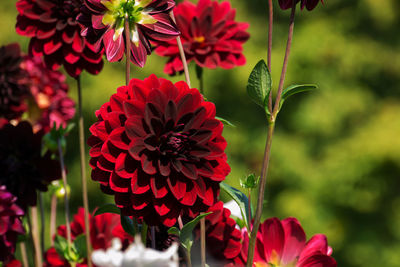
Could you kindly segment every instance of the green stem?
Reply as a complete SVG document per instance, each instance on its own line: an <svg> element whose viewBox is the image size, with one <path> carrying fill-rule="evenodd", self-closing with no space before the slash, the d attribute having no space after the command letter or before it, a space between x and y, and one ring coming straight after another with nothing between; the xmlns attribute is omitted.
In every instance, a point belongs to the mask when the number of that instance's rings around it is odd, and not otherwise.
<svg viewBox="0 0 400 267"><path fill-rule="evenodd" d="M43 266L42 261L42 253L40 243L38 220L37 208L36 206L32 206L31 209L31 229L32 233L33 241L35 252L35 264L37 267L41 267Z"/></svg>
<svg viewBox="0 0 400 267"><path fill-rule="evenodd" d="M205 223L205 219L204 217L200 220L200 224L201 242L201 267L205 267L206 265L206 242L205 235L206 237Z"/></svg>
<svg viewBox="0 0 400 267"><path fill-rule="evenodd" d="M268 34L268 45L267 64L268 68L271 73L271 65L272 49L272 45L273 25L273 5L272 0L268 0L269 8L269 15ZM269 96L268 108L271 114L272 110L272 93L270 93Z"/></svg>
<svg viewBox="0 0 400 267"><path fill-rule="evenodd" d="M203 68L199 66L196 63L196 75L199 81L199 89L200 93L204 96L204 85L203 72Z"/></svg>
<svg viewBox="0 0 400 267"><path fill-rule="evenodd" d="M125 27L124 31L125 33L126 51L126 86L128 86L130 79L130 59L131 51L130 53L131 47L130 49L131 44L130 40L129 23L128 19L125 19Z"/></svg>
<svg viewBox="0 0 400 267"><path fill-rule="evenodd" d="M43 199L43 194L41 191L39 194L39 199L40 217L41 222L40 229L40 239L41 251L45 251L45 215Z"/></svg>
<svg viewBox="0 0 400 267"><path fill-rule="evenodd" d="M296 0L293 0L291 13L290 20L288 37L286 49L282 71L279 85L277 95L275 102L273 111L269 120L268 127L268 133L264 155L258 194L257 206L255 215L254 222L250 237L248 250L247 267L251 267L253 264L254 254L256 242L256 238L261 219L264 197L267 178L268 168L270 159L272 140L273 135L275 126L275 122L277 114L279 110L279 102L281 98L283 87L284 82L287 70L288 60L289 58L292 41L294 25L294 20L296 8Z"/></svg>
<svg viewBox="0 0 400 267"><path fill-rule="evenodd" d="M90 232L89 211L88 194L87 190L86 167L85 145L84 128L84 121L82 107L82 94L80 76L75 79L77 80L78 98L79 125L79 132L80 154L81 177L82 189L82 193L84 209L85 232L86 240L87 251L88 267L92 267L91 257L91 253L92 249L90 239Z"/></svg>

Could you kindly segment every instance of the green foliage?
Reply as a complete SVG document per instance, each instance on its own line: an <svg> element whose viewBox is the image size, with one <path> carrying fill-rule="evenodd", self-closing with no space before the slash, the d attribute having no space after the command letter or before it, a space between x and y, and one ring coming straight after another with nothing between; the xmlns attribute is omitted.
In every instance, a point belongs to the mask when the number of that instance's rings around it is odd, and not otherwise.
<svg viewBox="0 0 400 267"><path fill-rule="evenodd" d="M109 204L105 204L97 209L95 212L94 216L95 216L106 213L112 213L120 215L120 210L115 204L107 203Z"/></svg>
<svg viewBox="0 0 400 267"><path fill-rule="evenodd" d="M303 85L293 85L288 87L282 91L282 94L281 99L279 103L279 108L280 110L285 100L291 96L295 94L297 94L303 92L314 90L318 88L316 85L310 84L305 84Z"/></svg>
<svg viewBox="0 0 400 267"><path fill-rule="evenodd" d="M242 188L249 189L253 189L257 187L258 186L260 177L255 175L256 174L251 174L247 176L246 177L246 178L240 180L240 184Z"/></svg>
<svg viewBox="0 0 400 267"><path fill-rule="evenodd" d="M121 221L121 224L125 232L132 236L135 236L136 232L133 221L129 216L125 216L121 215L120 217Z"/></svg>
<svg viewBox="0 0 400 267"><path fill-rule="evenodd" d="M249 213L249 204L248 197L243 193L237 189L223 182L220 183L220 188L225 192L237 203L240 208L243 220L247 229L250 229L250 225L251 217L250 219L248 215Z"/></svg>
<svg viewBox="0 0 400 267"><path fill-rule="evenodd" d="M270 93L271 89L272 83L271 77L267 66L264 60L260 60L253 69L248 79L247 89L247 93L252 100L261 107L269 114L268 105L268 97Z"/></svg>
<svg viewBox="0 0 400 267"><path fill-rule="evenodd" d="M59 256L60 256L65 259L69 262L81 263L87 256L86 241L85 234L80 234L82 235L77 236L72 244L68 244L68 240L63 237L59 235L56 235L54 241L54 247Z"/></svg>

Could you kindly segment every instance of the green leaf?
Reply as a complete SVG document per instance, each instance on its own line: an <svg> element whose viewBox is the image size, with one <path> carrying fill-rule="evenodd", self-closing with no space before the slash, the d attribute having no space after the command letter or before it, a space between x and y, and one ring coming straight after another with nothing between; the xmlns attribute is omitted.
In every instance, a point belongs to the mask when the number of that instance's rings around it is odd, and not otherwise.
<svg viewBox="0 0 400 267"><path fill-rule="evenodd" d="M213 212L207 212L209 213L205 213L201 214L191 221L184 225L180 231L180 241L182 246L186 249L189 254L193 243L193 231L194 229L201 219L208 215L212 213Z"/></svg>
<svg viewBox="0 0 400 267"><path fill-rule="evenodd" d="M241 212L243 218L244 218L246 225L247 229L249 229L250 223L251 218L248 218L249 210L249 206L248 197L243 193L239 190L225 183L221 182L220 184L220 188L224 191L239 205Z"/></svg>
<svg viewBox="0 0 400 267"><path fill-rule="evenodd" d="M110 204L106 204L97 209L94 215L95 216L106 213L109 213L120 214L120 210L116 205L112 204L108 203Z"/></svg>
<svg viewBox="0 0 400 267"><path fill-rule="evenodd" d="M240 184L242 188L249 189L253 189L257 187L260 177L256 177L255 174L250 174L244 179L240 179Z"/></svg>
<svg viewBox="0 0 400 267"><path fill-rule="evenodd" d="M232 127L237 127L229 121L223 118L219 117L216 116L215 118L220 121L225 125Z"/></svg>
<svg viewBox="0 0 400 267"><path fill-rule="evenodd" d="M168 229L168 234L177 235L179 238L180 234L180 230L176 227L170 227L172 228Z"/></svg>
<svg viewBox="0 0 400 267"><path fill-rule="evenodd" d="M270 74L267 66L264 60L260 60L256 65L252 71L249 77L247 87L247 92L250 97L255 103L259 105L268 113L268 108L265 107L265 103L268 103L268 96L271 90L272 82Z"/></svg>
<svg viewBox="0 0 400 267"><path fill-rule="evenodd" d="M68 240L63 237L59 235L56 235L54 241L54 247L56 251L58 254L59 255L64 258L67 259L66 253L68 253Z"/></svg>
<svg viewBox="0 0 400 267"><path fill-rule="evenodd" d="M77 236L74 241L72 247L78 256L79 260L77 261L82 261L83 259L87 257L86 237L84 234L80 234L82 235Z"/></svg>
<svg viewBox="0 0 400 267"><path fill-rule="evenodd" d="M125 216L121 215L121 224L125 232L131 235L131 236L135 236L135 230L133 221L129 216Z"/></svg>
<svg viewBox="0 0 400 267"><path fill-rule="evenodd" d="M298 93L303 92L314 90L318 88L318 86L314 84L306 84L302 85L294 85L290 86L283 90L281 98L279 105L279 108L280 110L285 100L289 97L293 95Z"/></svg>

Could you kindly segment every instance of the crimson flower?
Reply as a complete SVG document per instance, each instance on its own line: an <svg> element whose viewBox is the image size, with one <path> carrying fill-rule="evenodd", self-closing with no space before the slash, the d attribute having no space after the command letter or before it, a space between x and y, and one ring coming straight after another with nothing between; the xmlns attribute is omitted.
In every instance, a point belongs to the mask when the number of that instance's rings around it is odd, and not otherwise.
<svg viewBox="0 0 400 267"><path fill-rule="evenodd" d="M21 68L20 64L22 60L21 50L19 44L15 43L0 47L0 119L2 119L4 124L6 121L19 118L27 109L24 99L29 95L28 80L26 71Z"/></svg>
<svg viewBox="0 0 400 267"><path fill-rule="evenodd" d="M315 234L307 243L305 233L297 219L293 218L288 218L281 221L276 218L270 218L261 224L257 234L257 238L254 259L254 266L259 267L265 266L298 267L313 267L317 266L326 267L337 267L336 261L330 256L332 252L332 248L328 246L326 236L321 234ZM249 241L247 229L242 230L243 243L241 252L235 260L239 266L244 266L247 261L247 254Z"/></svg>
<svg viewBox="0 0 400 267"><path fill-rule="evenodd" d="M111 62L121 60L125 52L125 36L124 27L127 19L129 26L129 32L131 44L131 49L130 58L133 63L141 67L145 64L147 55L151 55L151 48L149 40L168 40L180 35L174 23L168 15L175 5L174 0L84 0L84 5L78 18L79 22L86 28L82 31L82 35L95 42L97 49L104 45L107 59Z"/></svg>
<svg viewBox="0 0 400 267"><path fill-rule="evenodd" d="M115 195L115 201L125 214L144 219L147 224L152 225L163 224L168 227L175 225L178 215L196 216L216 203L219 192L219 184L230 171L225 152L226 142L222 136L223 124L215 118L215 106L210 102L206 102L196 89L190 89L185 82L172 83L167 80L152 75L144 81L132 79L128 86L122 86L96 113L98 120L90 129L92 135L89 139L92 173L92 179L100 182L103 191Z"/></svg>
<svg viewBox="0 0 400 267"><path fill-rule="evenodd" d="M227 69L246 64L242 46L248 39L249 35L246 31L249 25L246 23L235 22L235 16L236 10L231 8L230 2L225 1L218 4L218 1L200 0L197 5L186 1L177 5L174 11L178 28L181 32L181 37L187 61L195 61L200 67L211 68L221 67ZM156 47L155 51L158 55L170 57L163 71L171 75L183 71L183 66L179 54L179 49L175 40L171 40L167 42L156 42Z"/></svg>
<svg viewBox="0 0 400 267"><path fill-rule="evenodd" d="M17 33L31 38L29 45L29 54L35 56L43 56L45 64L51 69L56 70L62 65L70 76L75 77L79 76L83 69L92 74L98 74L101 70L103 66L102 56L103 52L95 49L93 45L80 35L81 28L76 19L83 0L18 0L16 5L19 13L17 20L16 29Z"/></svg>
<svg viewBox="0 0 400 267"><path fill-rule="evenodd" d="M14 259L13 254L15 253L15 249L18 235L21 234L25 234L25 231L22 225L21 218L24 214L24 212L16 203L16 197L6 190L6 188L4 185L0 187L0 262L6 263L6 266L10 266Z"/></svg>
<svg viewBox="0 0 400 267"><path fill-rule="evenodd" d="M320 1L323 3L323 0L301 0L301 7L302 11L305 6L309 11L310 11L314 9ZM293 2L293 0L279 0L279 4L281 8L281 9L285 10L291 8L292 8ZM296 4L300 1L300 0L296 0Z"/></svg>
<svg viewBox="0 0 400 267"><path fill-rule="evenodd" d="M206 246L207 250L211 257L208 257L208 261L215 261L211 266L220 266L220 264L224 264L226 266L233 263L234 258L238 256L241 250L241 233L237 226L236 222L230 217L231 213L229 210L223 207L223 202L219 201L206 212L214 212L206 217L206 243L211 245Z"/></svg>
<svg viewBox="0 0 400 267"><path fill-rule="evenodd" d="M99 215L95 216L89 215L90 231L90 238L91 244L94 250L101 249L106 249L111 247L112 239L115 238L119 238L125 249L134 239L124 231L120 223L120 215L109 213ZM71 224L71 238L73 242L78 235L85 234L84 209L80 207ZM54 247L51 247L45 254L45 267L56 267L61 266L66 267L70 266L67 260L63 259L60 255L58 255ZM66 225L60 225L57 230L57 234L67 239L66 229ZM82 263L75 265L78 267L87 267L87 258Z"/></svg>
<svg viewBox="0 0 400 267"><path fill-rule="evenodd" d="M61 173L60 166L58 161L52 160L49 152L41 156L43 131L33 133L32 126L27 122L23 121L16 126L9 124L3 126L0 130L0 185L5 185L10 192L17 197L17 203L21 208L25 209L29 206L35 206L37 198L37 191L47 191L47 187L52 181L61 178Z"/></svg>
<svg viewBox="0 0 400 267"><path fill-rule="evenodd" d="M30 119L34 121L35 123L34 127L35 131L42 129L47 133L55 124L57 129L61 126L65 128L68 121L72 119L75 113L75 102L67 96L68 86L66 82L66 77L61 72L52 70L47 68L40 57L34 57L26 56L21 66L29 73L30 89L35 104L30 108Z"/></svg>

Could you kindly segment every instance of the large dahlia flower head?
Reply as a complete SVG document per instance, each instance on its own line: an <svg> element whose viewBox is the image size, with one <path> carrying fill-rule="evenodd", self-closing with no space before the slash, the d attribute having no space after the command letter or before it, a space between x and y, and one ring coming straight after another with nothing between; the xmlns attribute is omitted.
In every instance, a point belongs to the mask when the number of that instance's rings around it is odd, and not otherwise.
<svg viewBox="0 0 400 267"><path fill-rule="evenodd" d="M25 230L23 226L20 218L24 215L24 211L16 204L16 197L6 190L6 188L3 184L0 188L0 253L0 262L8 263L8 262L13 260L13 254L15 253L15 249L18 235L25 234Z"/></svg>
<svg viewBox="0 0 400 267"><path fill-rule="evenodd" d="M104 51L95 49L93 44L80 35L82 28L78 23L76 18L79 13L82 4L82 0L18 0L16 5L18 13L16 28L17 33L24 36L30 37L29 50L29 55L43 57L46 66L54 70L62 66L71 77L78 77L84 69L92 74L98 74L101 70L103 66L102 56Z"/></svg>
<svg viewBox="0 0 400 267"><path fill-rule="evenodd" d="M94 43L96 49L105 48L106 57L108 61L112 62L121 60L126 52L125 27L126 22L129 26L130 46L130 58L133 63L141 67L145 65L147 55L151 54L151 49L150 40L166 41L177 37L180 33L176 27L169 14L176 4L173 0L83 0L84 4L77 19L83 27L81 34Z"/></svg>
<svg viewBox="0 0 400 267"><path fill-rule="evenodd" d="M104 192L115 195L115 202L125 215L133 215L144 220L149 225L163 224L168 227L174 225L180 215L194 217L216 204L219 193L219 184L230 171L225 152L226 142L222 136L223 124L215 118L215 107L213 103L205 101L197 89L190 89L185 82L178 82L174 84L167 80L152 75L144 81L132 79L128 86L122 86L96 113L98 120L90 129L92 135L89 139L92 173L92 179L99 182Z"/></svg>
<svg viewBox="0 0 400 267"><path fill-rule="evenodd" d="M243 54L243 44L248 40L250 36L246 30L250 24L235 21L236 10L232 8L230 2L226 1L221 2L208 0L200 0L197 5L187 1L178 4L174 10L176 21L178 28L181 32L181 38L187 61L189 62L193 61L200 67L213 69L217 67L228 69L246 64L246 60ZM155 52L161 56L170 57L164 69L166 73L172 75L183 71L183 66L176 40L170 40L165 42L155 42L156 46Z"/></svg>

